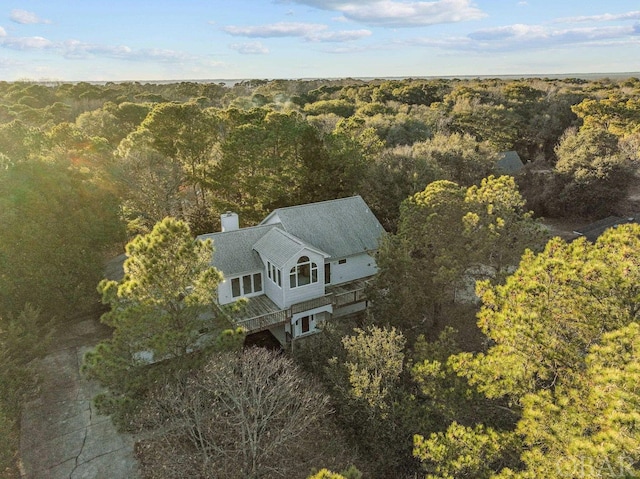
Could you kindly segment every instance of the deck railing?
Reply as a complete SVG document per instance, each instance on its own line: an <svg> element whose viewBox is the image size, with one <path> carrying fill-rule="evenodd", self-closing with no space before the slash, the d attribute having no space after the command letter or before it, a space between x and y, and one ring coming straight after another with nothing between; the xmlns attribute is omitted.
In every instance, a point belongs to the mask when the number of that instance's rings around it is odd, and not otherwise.
<svg viewBox="0 0 640 479"><path fill-rule="evenodd" d="M249 332L258 332L269 328L276 325L282 324L288 321L290 317L287 310L280 310L255 317L236 320L235 322L237 326L245 328Z"/></svg>
<svg viewBox="0 0 640 479"><path fill-rule="evenodd" d="M347 292L336 294L331 294L294 304L287 309L280 310L254 317L235 320L236 325L244 328L249 332L258 332L274 326L286 323L295 314L333 304L333 308L339 308L366 300L366 296L364 291L364 287Z"/></svg>
<svg viewBox="0 0 640 479"><path fill-rule="evenodd" d="M320 297L294 304L290 306L291 315L332 304L332 299L331 295L325 295L327 296Z"/></svg>
<svg viewBox="0 0 640 479"><path fill-rule="evenodd" d="M366 300L364 288L358 288L358 289L351 291L334 295L334 299L333 303L335 309Z"/></svg>

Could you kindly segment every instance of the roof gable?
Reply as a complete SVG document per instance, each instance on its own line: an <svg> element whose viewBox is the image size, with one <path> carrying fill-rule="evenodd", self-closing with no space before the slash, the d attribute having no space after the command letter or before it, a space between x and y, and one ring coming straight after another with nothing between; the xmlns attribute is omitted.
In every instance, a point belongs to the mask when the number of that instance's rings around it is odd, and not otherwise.
<svg viewBox="0 0 640 479"><path fill-rule="evenodd" d="M262 221L261 226L279 222L282 228L288 233L334 258L341 258L377 249L379 238L384 232L381 225L360 196L346 198L290 207L276 209Z"/></svg>
<svg viewBox="0 0 640 479"><path fill-rule="evenodd" d="M298 256L303 250L311 250L325 257L330 256L299 239L293 236L277 227L275 227L258 240L253 248L256 251L264 258L268 260L278 267L282 267L291 257Z"/></svg>

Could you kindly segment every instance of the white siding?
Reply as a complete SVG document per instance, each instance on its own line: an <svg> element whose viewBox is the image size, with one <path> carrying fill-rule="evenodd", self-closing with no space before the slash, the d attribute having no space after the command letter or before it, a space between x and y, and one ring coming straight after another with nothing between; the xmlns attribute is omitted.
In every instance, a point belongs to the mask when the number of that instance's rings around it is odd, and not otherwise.
<svg viewBox="0 0 640 479"><path fill-rule="evenodd" d="M331 314L330 307L325 307L323 308L319 308L294 315L291 320L291 325L289 330L294 338L296 338L316 333L319 331L318 328ZM301 318L306 316L309 317L309 325L310 327L308 332L302 332Z"/></svg>
<svg viewBox="0 0 640 479"><path fill-rule="evenodd" d="M228 304L233 302L237 299L232 297L231 284L229 279L225 278L225 280L218 285L218 303L221 305Z"/></svg>
<svg viewBox="0 0 640 479"><path fill-rule="evenodd" d="M377 267L374 258L366 253L347 257L345 263L341 264L337 261L331 260L331 284L335 285L374 275L377 271Z"/></svg>
<svg viewBox="0 0 640 479"><path fill-rule="evenodd" d="M242 297L250 298L264 294L265 282L266 277L264 271L254 271L249 273L245 273L242 275L229 277L225 277L223 282L218 285L218 303L221 305L228 304L236 301L241 297L232 297L232 278L239 278L242 282L242 276L251 275L258 273L262 273L262 291L241 296Z"/></svg>
<svg viewBox="0 0 640 479"><path fill-rule="evenodd" d="M268 276L265 268L263 275L264 290L266 295L280 308L284 308L284 295L283 288L277 286ZM284 282L284 274L282 277L282 282ZM287 278L288 281L288 275Z"/></svg>
<svg viewBox="0 0 640 479"><path fill-rule="evenodd" d="M306 249L301 252L299 256L292 258L285 264L282 270L283 277L282 278L284 294L284 307L288 307L292 305L306 300L324 296L325 292L324 285L324 257L312 251ZM318 266L318 282L305 285L294 288L290 288L289 276L291 268L295 266L300 256L307 256Z"/></svg>

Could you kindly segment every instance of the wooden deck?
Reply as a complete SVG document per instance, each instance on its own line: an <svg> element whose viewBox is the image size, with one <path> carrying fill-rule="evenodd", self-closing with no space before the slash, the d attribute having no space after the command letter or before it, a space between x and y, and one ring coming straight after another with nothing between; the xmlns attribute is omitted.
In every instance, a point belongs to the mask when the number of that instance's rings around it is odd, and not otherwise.
<svg viewBox="0 0 640 479"><path fill-rule="evenodd" d="M339 285L330 286L326 289L328 294L330 294L333 298L333 305L335 309L366 300L365 289L370 278L366 278Z"/></svg>
<svg viewBox="0 0 640 479"><path fill-rule="evenodd" d="M284 324L290 320L294 314L330 305L335 309L366 300L364 291L369 278L366 278L339 285L330 286L326 288L327 295L294 304L290 308L284 309L280 308L265 295L248 298L244 307L230 318L235 325L245 328L248 332L253 333L265 330L272 327Z"/></svg>

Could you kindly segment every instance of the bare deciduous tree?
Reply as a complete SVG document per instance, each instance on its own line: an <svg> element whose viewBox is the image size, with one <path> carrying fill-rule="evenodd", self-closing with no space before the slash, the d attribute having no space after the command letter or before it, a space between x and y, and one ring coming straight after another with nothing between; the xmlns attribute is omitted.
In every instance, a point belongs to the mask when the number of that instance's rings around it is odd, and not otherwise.
<svg viewBox="0 0 640 479"><path fill-rule="evenodd" d="M161 425L161 437L172 456L161 458L164 465L152 464L165 470L174 469L177 477L184 477L188 466L190 476L225 478L246 478L285 477L308 472L310 468L330 462L335 463L336 455L344 457L346 448L336 436L327 417L330 413L327 396L287 357L264 349L254 348L241 352L216 354L203 368L176 379L175 383L163 385L152 400L145 419L151 419L154 427Z"/></svg>

